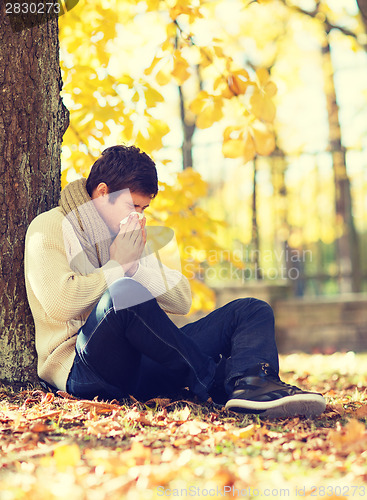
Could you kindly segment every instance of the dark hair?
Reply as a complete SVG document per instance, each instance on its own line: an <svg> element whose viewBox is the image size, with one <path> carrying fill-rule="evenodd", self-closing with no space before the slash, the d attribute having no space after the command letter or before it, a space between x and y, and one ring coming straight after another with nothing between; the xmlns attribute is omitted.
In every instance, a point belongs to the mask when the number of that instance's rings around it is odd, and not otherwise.
<svg viewBox="0 0 367 500"><path fill-rule="evenodd" d="M92 196L93 191L102 181L106 184L110 193L122 190L128 188L132 192L139 192L146 195L155 197L158 191L158 182L156 166L153 160L145 153L135 146L116 145L108 148L103 151L101 157L92 165L91 170L87 179L86 186L89 196Z"/></svg>

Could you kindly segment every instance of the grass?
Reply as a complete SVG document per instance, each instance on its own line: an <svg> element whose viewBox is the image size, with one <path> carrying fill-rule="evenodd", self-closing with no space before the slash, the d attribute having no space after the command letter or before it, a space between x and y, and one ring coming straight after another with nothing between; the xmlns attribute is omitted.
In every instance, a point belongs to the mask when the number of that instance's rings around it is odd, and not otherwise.
<svg viewBox="0 0 367 500"><path fill-rule="evenodd" d="M107 500L185 497L290 498L362 498L367 495L364 485L367 480L367 354L336 353L332 355L314 355L294 354L280 357L282 380L306 389L322 392L328 401L325 413L317 418L266 419L253 415L238 415L209 404L200 405L191 400L183 401L156 400L146 405L136 401L108 402L90 402L70 399L65 395L48 395L33 386L17 392L8 387L0 387L0 427L1 431L0 500L47 500L51 499L84 500Z"/></svg>

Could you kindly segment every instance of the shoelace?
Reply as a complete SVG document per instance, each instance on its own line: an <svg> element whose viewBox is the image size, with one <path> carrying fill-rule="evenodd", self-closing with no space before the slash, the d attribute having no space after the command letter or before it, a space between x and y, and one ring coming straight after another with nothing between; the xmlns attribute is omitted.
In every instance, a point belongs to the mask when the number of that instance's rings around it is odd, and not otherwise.
<svg viewBox="0 0 367 500"><path fill-rule="evenodd" d="M296 386L283 382L279 377L272 369L268 363L264 363L263 365L262 363L262 370L267 377L272 380L279 385L287 389L292 389L292 392L300 391L300 389Z"/></svg>
<svg viewBox="0 0 367 500"><path fill-rule="evenodd" d="M300 389L296 386L289 384L286 383L279 379L275 379L274 377L270 377L268 378L273 378L277 385L279 385L287 389L288 390L292 390L292 393L300 391Z"/></svg>

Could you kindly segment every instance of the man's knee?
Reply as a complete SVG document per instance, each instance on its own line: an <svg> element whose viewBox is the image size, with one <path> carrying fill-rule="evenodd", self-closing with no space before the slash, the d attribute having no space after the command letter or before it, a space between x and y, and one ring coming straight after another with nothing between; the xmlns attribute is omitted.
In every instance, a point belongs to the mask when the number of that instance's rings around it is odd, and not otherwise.
<svg viewBox="0 0 367 500"><path fill-rule="evenodd" d="M115 311L121 310L141 304L151 300L155 297L141 284L131 278L125 277L127 278L122 278L114 282L108 289L112 302Z"/></svg>
<svg viewBox="0 0 367 500"><path fill-rule="evenodd" d="M259 314L263 317L274 319L274 313L272 308L269 303L263 300L257 298L251 297L247 298L241 298L236 300L238 307L246 309L248 313L249 312Z"/></svg>
<svg viewBox="0 0 367 500"><path fill-rule="evenodd" d="M112 299L109 291L108 288L101 297L98 302L96 306L95 313L97 318L101 318L104 317L113 306Z"/></svg>
<svg viewBox="0 0 367 500"><path fill-rule="evenodd" d="M265 301L257 298L251 298L252 304L253 302L253 307L255 307L263 311L263 312L272 316L274 315L273 310L271 306L268 302Z"/></svg>

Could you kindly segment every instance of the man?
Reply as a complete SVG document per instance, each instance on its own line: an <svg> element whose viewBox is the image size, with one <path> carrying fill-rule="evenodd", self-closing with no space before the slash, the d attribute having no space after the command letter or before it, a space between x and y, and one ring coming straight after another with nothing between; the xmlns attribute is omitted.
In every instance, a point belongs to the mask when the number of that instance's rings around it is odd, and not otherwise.
<svg viewBox="0 0 367 500"><path fill-rule="evenodd" d="M120 399L131 394L141 399L166 394L174 394L186 386L204 402L212 395L215 402L226 403L226 409L272 417L286 417L298 414L309 416L321 414L325 408L325 400L320 394L303 391L280 381L278 374L278 355L274 337L274 321L272 309L267 303L253 298L238 299L214 311L207 316L180 329L170 320L166 313L186 314L190 310L191 298L189 282L178 270L170 269L147 250L144 211L158 192L157 174L154 162L136 147L115 146L106 149L92 167L87 180L81 179L70 184L62 191L59 206L36 217L28 228L25 246L25 275L28 298L35 324L39 377L49 385L83 398L99 397Z"/></svg>

